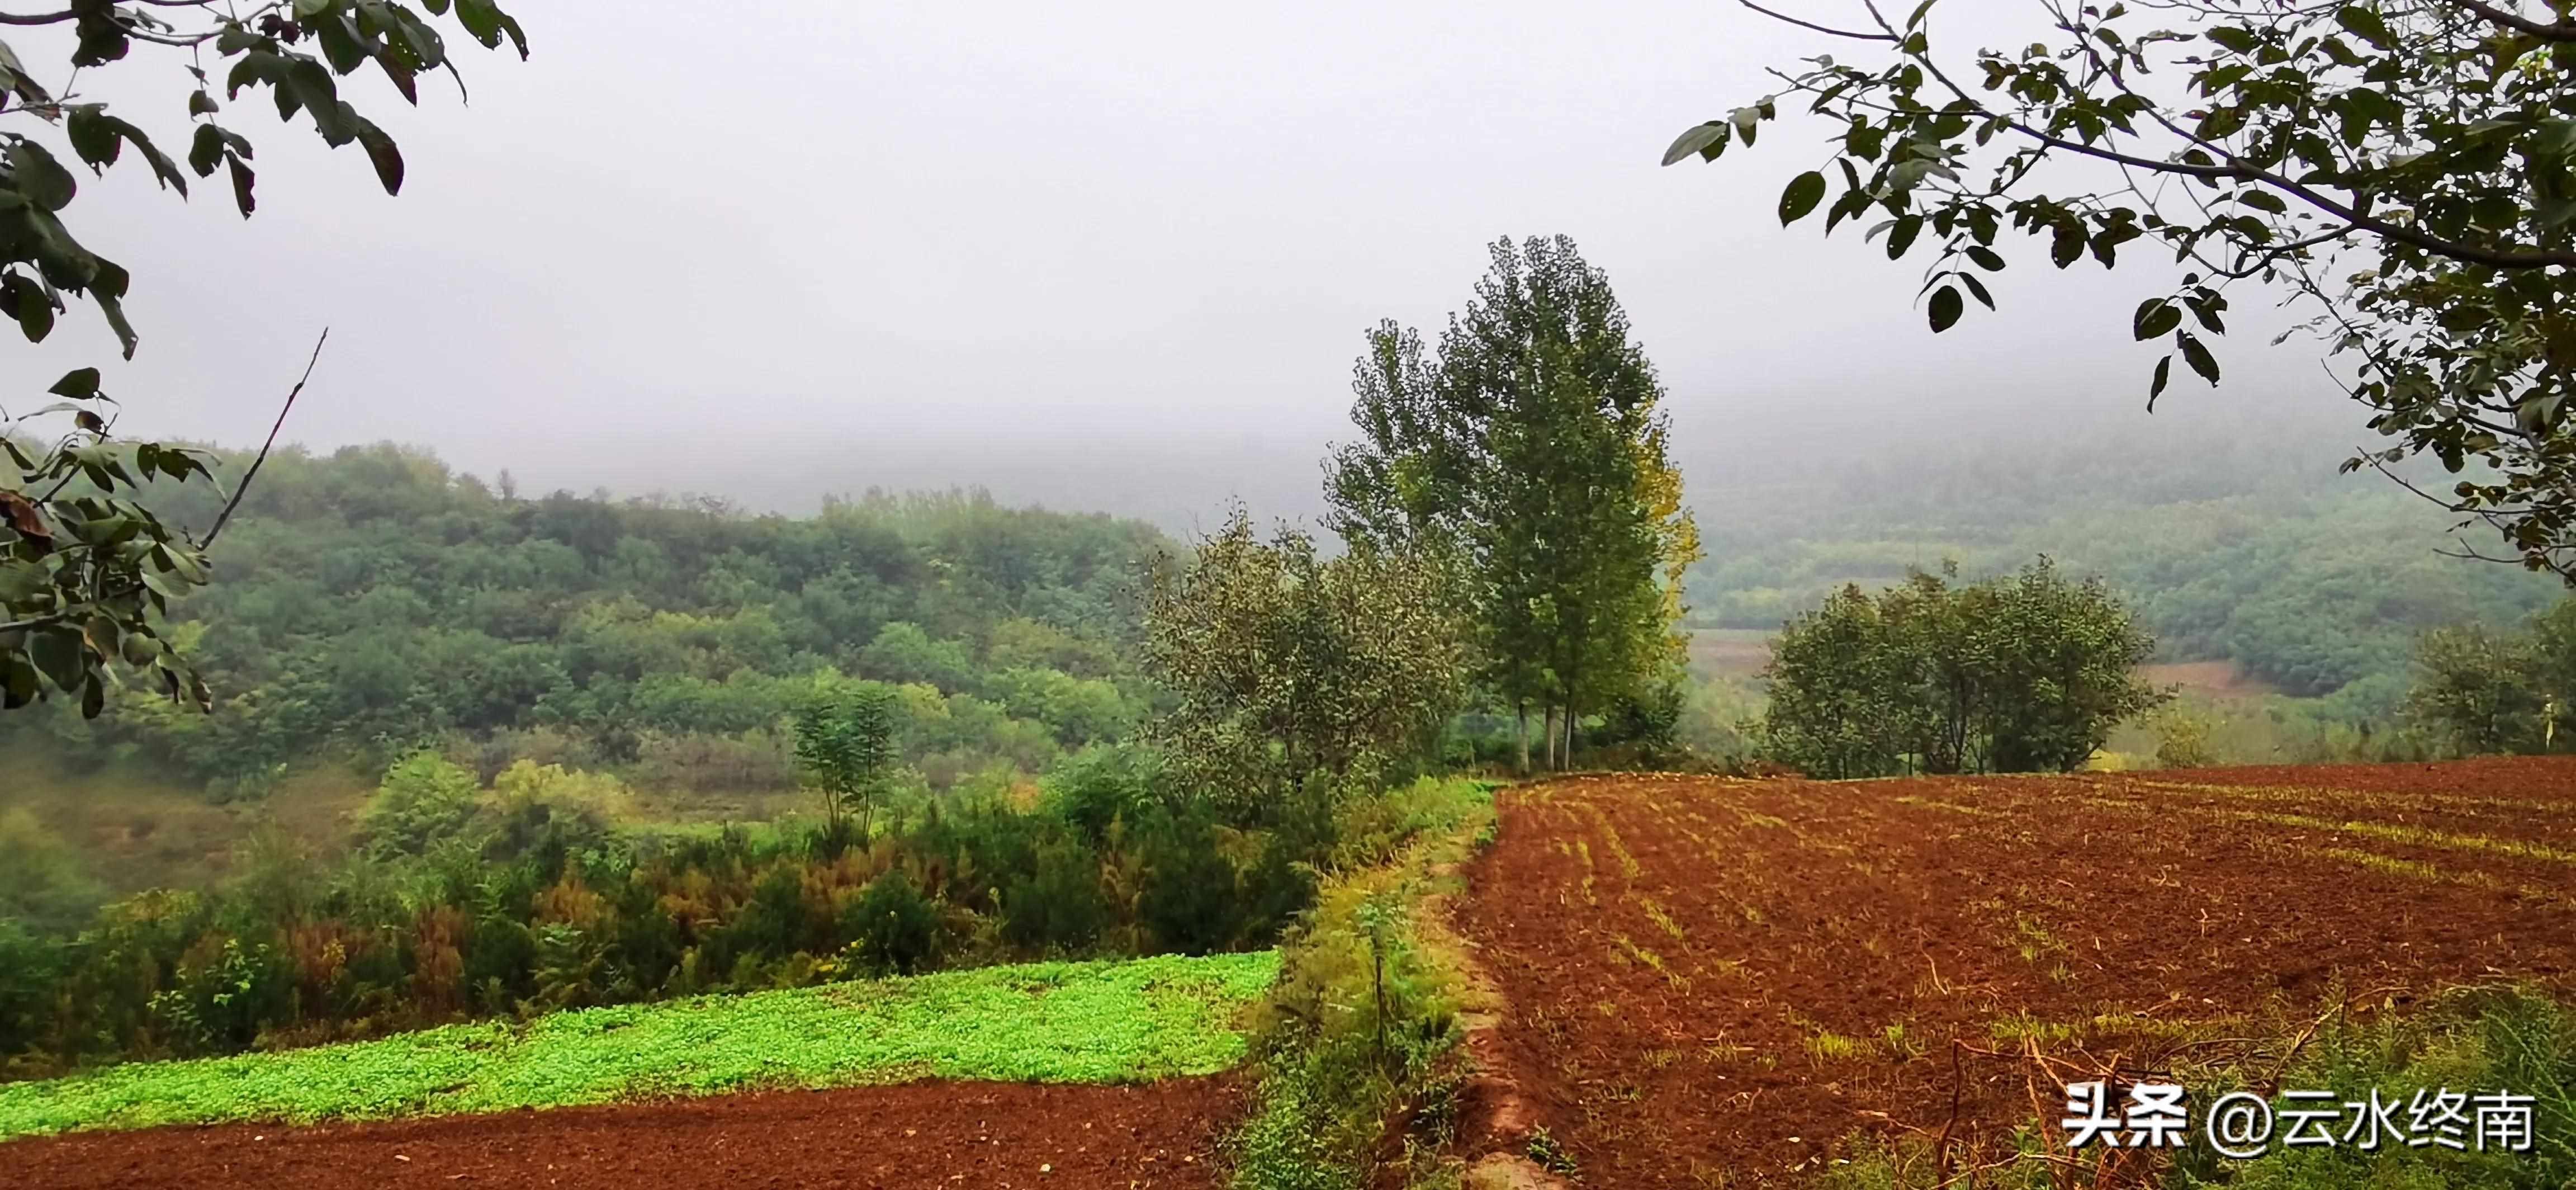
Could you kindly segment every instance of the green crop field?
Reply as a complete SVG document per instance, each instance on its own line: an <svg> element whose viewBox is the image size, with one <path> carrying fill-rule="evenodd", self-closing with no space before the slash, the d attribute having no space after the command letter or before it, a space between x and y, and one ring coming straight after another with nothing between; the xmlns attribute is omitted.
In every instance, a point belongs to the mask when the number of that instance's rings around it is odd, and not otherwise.
<svg viewBox="0 0 2576 1190"><path fill-rule="evenodd" d="M0 1139L73 1130L249 1120L307 1121L495 1111L772 1087L828 1087L925 1078L1104 1083L1212 1073L1240 1062L1247 1043L1235 1026L1239 1010L1275 981L1279 956L1266 951L1195 958L1166 956L1124 962L1040 963L792 990L564 1012L529 1021L463 1024L360 1043L214 1059L130 1064L64 1079L0 1086Z"/></svg>

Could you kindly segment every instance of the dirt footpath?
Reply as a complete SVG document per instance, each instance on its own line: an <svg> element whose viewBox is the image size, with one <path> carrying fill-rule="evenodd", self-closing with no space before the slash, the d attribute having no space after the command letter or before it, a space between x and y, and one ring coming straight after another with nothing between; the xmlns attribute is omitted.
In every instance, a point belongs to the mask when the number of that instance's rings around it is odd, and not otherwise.
<svg viewBox="0 0 2576 1190"><path fill-rule="evenodd" d="M1216 1187L1224 1182L1216 1154L1224 1132L1241 1116L1242 1094L1231 1078L1222 1076L1126 1087L930 1082L818 1092L781 1092L646 1104L299 1128L247 1125L89 1133L0 1144L0 1187L302 1190L323 1187L548 1188L614 1190L817 1187L853 1190L978 1187L1068 1190Z"/></svg>

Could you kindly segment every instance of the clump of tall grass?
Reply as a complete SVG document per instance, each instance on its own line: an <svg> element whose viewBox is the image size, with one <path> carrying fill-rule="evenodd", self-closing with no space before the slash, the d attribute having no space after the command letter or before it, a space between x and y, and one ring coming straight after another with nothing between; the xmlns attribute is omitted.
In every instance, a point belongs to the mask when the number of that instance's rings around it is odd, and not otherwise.
<svg viewBox="0 0 2576 1190"><path fill-rule="evenodd" d="M1392 796L1405 809L1387 819L1407 823L1404 845L1373 848L1384 862L1331 875L1321 884L1315 906L1281 939L1281 979L1259 1014L1254 1111L1235 1141L1236 1190L1353 1190L1371 1183L1372 1159L1383 1154L1391 1120L1402 1120L1400 1159L1428 1175L1436 1169L1464 1072L1455 1052L1455 1018L1462 994L1455 968L1417 916L1422 900L1439 882L1432 871L1490 840L1491 791L1471 781L1425 781ZM1346 838L1376 833L1356 828Z"/></svg>
<svg viewBox="0 0 2576 1190"><path fill-rule="evenodd" d="M2171 1190L2560 1190L2576 1185L2576 1009L2535 988L2480 988L2451 992L2407 1014L2360 1018L2339 1012L2266 1050L2296 1049L2286 1068L2273 1056L2186 1075L2192 1112L2191 1144L2163 1163L2124 1162L2108 1173L2089 1164L2070 1166L2058 1137L2025 1120L2010 1136L1983 1139L1973 1160L1956 1151L1946 1163L1923 1138L1849 1138L1817 1183L1828 1190L1959 1190L1972 1183L1981 1190L2090 1190L2158 1186ZM2395 1118L2404 1125L2415 1093L2444 1090L2470 1095L2500 1091L2533 1097L2533 1144L2528 1152L2477 1150L2473 1129L2466 1150L2385 1140L2372 1151L2350 1145L2286 1147L2277 1126L2269 1151L2248 1161L2223 1158L2208 1143L2202 1111L2222 1095L2249 1088L2333 1091L2339 1100L2367 1101L2372 1092L2400 1105ZM2081 1037L2077 1027L2043 1024L2025 1016L1995 1023L1998 1041L2034 1037L2063 1044ZM2348 1119L2332 1125L2339 1141Z"/></svg>
<svg viewBox="0 0 2576 1190"><path fill-rule="evenodd" d="M2373 1152L2346 1145L2289 1148L2276 1144L2263 1157L2237 1163L2197 1150L2178 1163L2173 1182L2179 1187L2224 1186L2248 1190L2342 1190L2349 1187L2384 1187L2414 1190L2561 1190L2576 1183L2576 1009L2532 989L2492 988L2458 991L2405 1018L2331 1024L2322 1028L2281 1080L2282 1088L2332 1090L2342 1098L2366 1100L2374 1088L2387 1100L2408 1103L2417 1092L2510 1092L2533 1097L2533 1144L2529 1152L2383 1144ZM2221 1091L2195 1092L2194 1099L2205 1103Z"/></svg>

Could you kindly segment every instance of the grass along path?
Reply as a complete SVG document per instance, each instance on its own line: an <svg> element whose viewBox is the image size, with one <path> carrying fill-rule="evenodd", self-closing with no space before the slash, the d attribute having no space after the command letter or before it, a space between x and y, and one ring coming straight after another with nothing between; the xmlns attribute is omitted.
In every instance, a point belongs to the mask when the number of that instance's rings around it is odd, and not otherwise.
<svg viewBox="0 0 2576 1190"><path fill-rule="evenodd" d="M1269 989L1279 970L1276 951L1197 958L1167 956L1130 961L1015 965L898 979L557 1013L526 1022L497 1021L457 1025L365 1042L212 1059L129 1064L64 1079L0 1085L0 1140L74 1130L253 1120L290 1122L497 1111L778 1087L831 1087L931 1077L1001 1081L1111 1083L1220 1072L1243 1059L1247 1042L1235 1027L1239 1009Z"/></svg>

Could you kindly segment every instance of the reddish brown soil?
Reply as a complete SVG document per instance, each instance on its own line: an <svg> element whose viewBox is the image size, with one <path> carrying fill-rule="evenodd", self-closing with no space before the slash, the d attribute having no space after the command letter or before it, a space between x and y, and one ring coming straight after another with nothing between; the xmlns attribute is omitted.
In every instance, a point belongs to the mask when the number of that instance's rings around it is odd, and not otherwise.
<svg viewBox="0 0 2576 1190"><path fill-rule="evenodd" d="M1582 777L1505 791L1499 842L1472 866L1462 924L1507 1001L1504 1047L1588 1183L1623 1186L1795 1183L1858 1144L1894 1143L1923 1161L1946 1128L1970 1159L1999 1152L2011 1130L2063 1109L2057 1078L2074 1071L2189 1072L2211 1061L2264 1062L2335 1004L2366 1015L2457 985L2517 978L2576 988L2576 850L2563 826L2576 816L2576 761L2551 758L2452 764L1836 783L1669 777Z"/></svg>
<svg viewBox="0 0 2576 1190"><path fill-rule="evenodd" d="M81 1134L0 1144L0 1186L38 1188L255 1188L267 1190L357 1186L657 1190L668 1188L832 1187L853 1190L978 1187L1067 1190L1217 1187L1225 1180L1215 1154L1223 1133L1242 1112L1241 1093L1232 1081L1222 1077L1120 1087L971 1083L924 1083L815 1092L782 1092L636 1105L300 1128L248 1125Z"/></svg>

